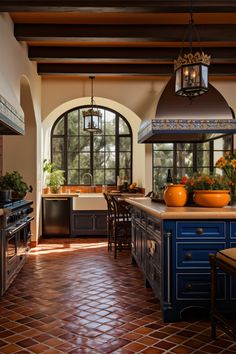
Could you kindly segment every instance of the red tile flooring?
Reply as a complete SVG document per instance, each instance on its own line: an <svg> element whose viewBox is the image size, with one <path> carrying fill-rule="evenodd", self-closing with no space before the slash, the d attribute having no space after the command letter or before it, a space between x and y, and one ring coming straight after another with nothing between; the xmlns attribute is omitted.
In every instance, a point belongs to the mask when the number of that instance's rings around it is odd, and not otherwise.
<svg viewBox="0 0 236 354"><path fill-rule="evenodd" d="M105 354L109 353L124 354L138 353L153 354L168 353L177 354L236 353L236 343L220 331L216 341L212 341L210 335L210 325L207 319L192 318L178 323L163 323L158 302L153 296L152 290L144 287L143 277L139 269L131 264L131 258L128 251L121 251L115 261L112 254L107 252L107 244L105 239L91 239L76 238L72 239L46 239L36 248L32 249L25 266L7 292L0 300L0 353L45 353L49 354L64 353L74 353Z"/></svg>

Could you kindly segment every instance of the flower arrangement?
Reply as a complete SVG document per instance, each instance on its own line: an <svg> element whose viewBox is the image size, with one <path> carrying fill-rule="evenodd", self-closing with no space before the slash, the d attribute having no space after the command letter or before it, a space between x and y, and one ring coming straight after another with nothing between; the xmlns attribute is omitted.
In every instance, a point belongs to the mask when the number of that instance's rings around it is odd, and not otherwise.
<svg viewBox="0 0 236 354"><path fill-rule="evenodd" d="M227 176L230 181L231 197L231 202L232 204L236 204L236 149L233 153L227 152L223 156L218 159L215 165L218 168L224 171L225 175Z"/></svg>
<svg viewBox="0 0 236 354"><path fill-rule="evenodd" d="M226 176L230 179L232 183L235 183L236 181L236 151L233 151L235 152L231 154L228 152L225 153L224 156L220 157L217 161L215 165L216 167L221 169L225 172Z"/></svg>
<svg viewBox="0 0 236 354"><path fill-rule="evenodd" d="M195 174L191 177L185 176L183 176L180 182L181 184L185 184L186 188L189 192L191 192L195 190L229 190L230 188L230 181L228 177L217 174L212 175L200 174Z"/></svg>

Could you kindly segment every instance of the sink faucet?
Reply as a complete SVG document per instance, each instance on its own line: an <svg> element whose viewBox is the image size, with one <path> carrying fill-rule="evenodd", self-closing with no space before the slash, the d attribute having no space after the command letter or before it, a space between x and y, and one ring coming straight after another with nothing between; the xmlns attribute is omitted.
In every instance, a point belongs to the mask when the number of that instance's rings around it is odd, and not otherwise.
<svg viewBox="0 0 236 354"><path fill-rule="evenodd" d="M83 178L83 181L85 176L89 176L90 177L90 181L91 191L92 191L96 192L95 191L96 186L94 184L93 175L90 173L86 173L84 174L82 180Z"/></svg>

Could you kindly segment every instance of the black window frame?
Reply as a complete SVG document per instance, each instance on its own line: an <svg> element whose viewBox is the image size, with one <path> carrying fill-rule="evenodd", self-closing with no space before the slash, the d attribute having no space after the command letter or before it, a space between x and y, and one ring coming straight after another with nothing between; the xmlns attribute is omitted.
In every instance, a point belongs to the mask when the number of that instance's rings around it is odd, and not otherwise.
<svg viewBox="0 0 236 354"><path fill-rule="evenodd" d="M124 151L120 151L120 139L124 137L130 138L130 150L126 152L130 153L131 158L130 161L130 166L126 169L130 171L129 178L129 182L132 183L133 173L133 134L131 126L127 119L123 115L116 111L110 108L96 104L96 108L106 111L112 112L115 116L115 135L114 133L116 150L115 151L115 181L111 184L106 184L111 186L116 185L116 178L120 175L120 171L124 169L120 167L120 153ZM83 105L81 106L75 107L65 112L58 117L52 125L50 141L51 139L51 161L54 162L53 149L53 140L55 137L64 139L64 144L63 159L64 163L63 170L65 170L65 180L64 185L72 186L81 185L88 185L88 183L82 183L82 181L78 184L72 184L68 183L68 136L68 116L71 112L76 111L78 112L78 122L80 122L81 111L92 107L89 105ZM89 172L94 176L94 167L93 163L94 149L94 136L98 136L101 135L105 137L105 130L104 128L101 134L88 133L88 136L90 136L90 165L89 170L84 173ZM119 119L122 119L126 124L129 130L129 134L119 134ZM64 117L64 134L54 134L54 131L58 123ZM78 139L78 145L79 143L79 137L81 136L78 131L75 135ZM104 176L105 174L105 170L109 170L104 165ZM96 183L96 185L102 185L106 182L102 183ZM78 168L78 172L82 170Z"/></svg>
<svg viewBox="0 0 236 354"><path fill-rule="evenodd" d="M224 150L219 150L214 148L214 141L218 140L216 139L209 141L209 165L205 166L200 166L203 167L209 168L209 172L210 174L215 172L214 159L214 152L218 151L222 151L222 153L226 151L229 151L232 153L234 149L234 135L230 135L226 137L231 137L231 149L229 150L228 149ZM166 178L167 176L167 170L171 168L171 173L174 179L174 181L178 182L177 175L177 171L179 167L177 167L177 151L181 151L177 148L178 143L173 143L173 162L172 166L166 166ZM199 143L194 143L188 142L194 145L192 150L193 154L193 160L192 173L194 173L198 172L197 159L197 152L201 150L197 148ZM154 180L155 178L155 170L159 167L154 167L154 152L158 150L154 150L154 143L152 146L152 189L157 191L157 187ZM219 139L223 138L224 137L220 137ZM161 188L161 186L158 187Z"/></svg>

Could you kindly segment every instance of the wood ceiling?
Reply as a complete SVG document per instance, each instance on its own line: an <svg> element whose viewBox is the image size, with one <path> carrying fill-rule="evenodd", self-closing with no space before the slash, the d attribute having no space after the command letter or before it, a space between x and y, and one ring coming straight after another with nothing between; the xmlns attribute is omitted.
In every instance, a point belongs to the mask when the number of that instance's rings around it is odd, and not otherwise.
<svg viewBox="0 0 236 354"><path fill-rule="evenodd" d="M35 1L15 0L0 1L0 12L9 12L14 24L14 34L17 40L26 42L28 46L28 53L30 60L37 62L37 70L40 75L63 76L133 76L155 76L171 75L173 71L173 62L180 52L189 21L190 1L172 0L117 0L86 0L82 1L72 0L59 0L53 1L47 0ZM236 1L192 0L192 6L195 23L200 40L201 48L212 57L209 74L213 76L236 76ZM196 39L193 45L199 47L199 43ZM189 43L184 44L188 47Z"/></svg>

